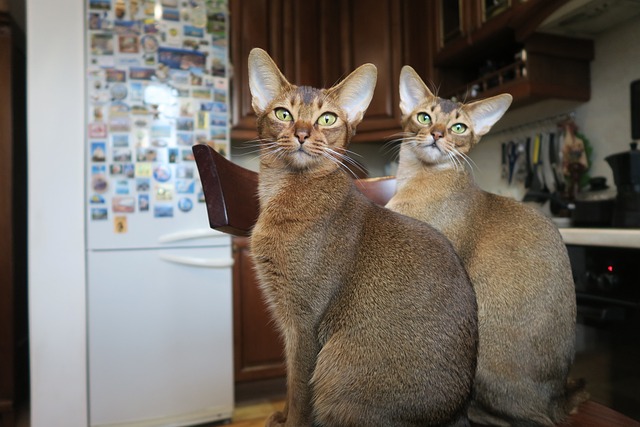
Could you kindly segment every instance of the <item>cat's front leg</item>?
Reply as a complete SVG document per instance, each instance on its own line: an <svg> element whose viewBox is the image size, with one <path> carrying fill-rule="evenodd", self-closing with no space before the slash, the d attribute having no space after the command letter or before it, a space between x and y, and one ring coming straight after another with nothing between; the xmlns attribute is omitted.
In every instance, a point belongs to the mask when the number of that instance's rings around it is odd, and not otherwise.
<svg viewBox="0 0 640 427"><path fill-rule="evenodd" d="M310 382L320 348L318 343L311 331L306 332L298 331L294 340L290 337L286 338L287 368L287 399L283 413L275 412L266 422L272 422L271 426L304 427L312 425L312 401Z"/></svg>

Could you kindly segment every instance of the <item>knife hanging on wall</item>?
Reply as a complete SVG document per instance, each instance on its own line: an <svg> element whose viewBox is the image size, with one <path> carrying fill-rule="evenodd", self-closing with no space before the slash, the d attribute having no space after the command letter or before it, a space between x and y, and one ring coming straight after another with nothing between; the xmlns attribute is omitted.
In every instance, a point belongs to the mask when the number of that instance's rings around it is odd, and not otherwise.
<svg viewBox="0 0 640 427"><path fill-rule="evenodd" d="M503 179L507 179L508 175L507 166L507 143L502 142L501 147L501 178Z"/></svg>
<svg viewBox="0 0 640 427"><path fill-rule="evenodd" d="M518 145L514 141L510 141L507 145L506 149L506 153L508 162L508 184L511 185L515 173L519 154L518 149Z"/></svg>
<svg viewBox="0 0 640 427"><path fill-rule="evenodd" d="M547 173L546 164L548 161L548 157L545 161L545 156L548 156L548 151L544 149L546 145L548 150L548 141L546 141L543 134L538 135L539 140L538 153L538 171L542 185L542 192L549 195L550 191L547 182Z"/></svg>
<svg viewBox="0 0 640 427"><path fill-rule="evenodd" d="M555 191L561 193L564 191L565 183L562 174L558 167L561 166L559 150L556 140L556 134L552 132L549 135L549 156L551 168L553 175L555 186Z"/></svg>
<svg viewBox="0 0 640 427"><path fill-rule="evenodd" d="M525 184L525 188L530 188L533 180L533 170L531 159L531 137L526 137L525 148L526 171Z"/></svg>
<svg viewBox="0 0 640 427"><path fill-rule="evenodd" d="M548 198L548 188L545 193L539 174L541 149L541 134L536 134L534 138L532 151L531 152L531 181L528 190L523 199L526 202L531 201L540 203L546 201ZM527 149L527 154L530 152Z"/></svg>

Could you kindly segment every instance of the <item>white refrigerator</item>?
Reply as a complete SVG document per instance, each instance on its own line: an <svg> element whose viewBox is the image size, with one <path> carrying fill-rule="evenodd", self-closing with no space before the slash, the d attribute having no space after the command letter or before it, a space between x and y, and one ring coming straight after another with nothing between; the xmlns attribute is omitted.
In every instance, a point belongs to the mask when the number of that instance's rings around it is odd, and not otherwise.
<svg viewBox="0 0 640 427"><path fill-rule="evenodd" d="M203 194L191 148L194 143L208 143L222 153L228 154L227 0L86 0L87 115L86 164L87 289L89 385L89 417L91 426L187 426L231 418L233 407L231 237L209 229Z"/></svg>

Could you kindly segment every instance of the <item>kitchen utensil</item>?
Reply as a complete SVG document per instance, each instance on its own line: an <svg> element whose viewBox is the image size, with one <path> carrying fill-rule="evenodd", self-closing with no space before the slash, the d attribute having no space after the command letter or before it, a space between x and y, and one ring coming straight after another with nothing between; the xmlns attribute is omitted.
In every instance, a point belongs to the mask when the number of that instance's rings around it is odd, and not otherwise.
<svg viewBox="0 0 640 427"><path fill-rule="evenodd" d="M537 167L540 178L542 185L542 193L551 193L547 185L546 166L544 159L544 154L547 152L544 150L545 142L543 139L543 135L539 133L538 138L539 136L538 157L538 165Z"/></svg>
<svg viewBox="0 0 640 427"><path fill-rule="evenodd" d="M507 179L508 177L507 156L507 143L502 143L501 146L501 179Z"/></svg>
<svg viewBox="0 0 640 427"><path fill-rule="evenodd" d="M514 141L510 141L506 147L506 151L508 163L508 180L509 186L512 182L515 168L519 153L518 152L518 146Z"/></svg>
<svg viewBox="0 0 640 427"><path fill-rule="evenodd" d="M533 147L531 154L531 179L529 189L522 200L526 202L531 201L541 203L549 199L549 192L548 187L545 191L539 175L541 147L541 137L538 133L534 138Z"/></svg>
<svg viewBox="0 0 640 427"><path fill-rule="evenodd" d="M527 137L525 144L525 159L526 167L525 188L530 188L533 180L533 173L531 159L531 138Z"/></svg>
<svg viewBox="0 0 640 427"><path fill-rule="evenodd" d="M555 188L556 192L563 193L565 186L564 179L562 175L560 158L558 146L556 142L556 134L552 132L549 135L549 159L553 176Z"/></svg>

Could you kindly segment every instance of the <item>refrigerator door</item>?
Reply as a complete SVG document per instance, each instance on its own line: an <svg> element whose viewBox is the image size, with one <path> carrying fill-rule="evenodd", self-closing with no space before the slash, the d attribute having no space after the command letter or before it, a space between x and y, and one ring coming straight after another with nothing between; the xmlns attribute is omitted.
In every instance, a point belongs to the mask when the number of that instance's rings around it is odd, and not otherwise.
<svg viewBox="0 0 640 427"><path fill-rule="evenodd" d="M89 251L88 256L89 272L88 289L90 424L94 426L129 426L190 425L231 418L233 407L231 257L230 246L169 249L106 251Z"/></svg>
<svg viewBox="0 0 640 427"><path fill-rule="evenodd" d="M208 223L205 202L192 150L193 144L206 143L227 157L229 152L228 29L227 1L129 0L84 0L87 7L86 22L86 141L85 145L86 173L86 207L87 245L90 250L157 248L159 235L199 227L206 227Z"/></svg>

